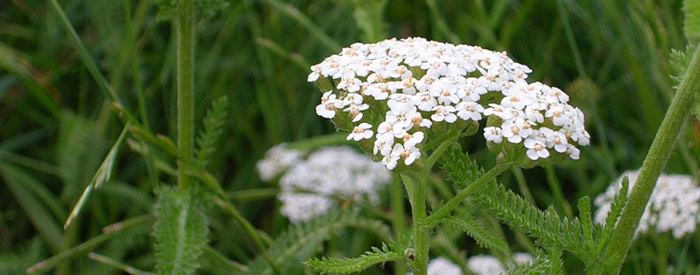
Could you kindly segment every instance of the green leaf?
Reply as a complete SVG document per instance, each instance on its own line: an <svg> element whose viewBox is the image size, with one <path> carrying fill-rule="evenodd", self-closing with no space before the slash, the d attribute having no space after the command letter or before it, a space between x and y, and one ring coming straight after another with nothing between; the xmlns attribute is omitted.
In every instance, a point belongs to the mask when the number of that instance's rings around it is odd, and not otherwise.
<svg viewBox="0 0 700 275"><path fill-rule="evenodd" d="M308 259L318 246L335 232L352 224L356 223L358 218L356 213L348 211L342 212L333 212L313 219L300 224L291 226L286 232L279 235L270 245L265 254L269 256L278 266L284 268L304 260ZM248 265L248 270L241 274L259 275L274 274L274 270L263 256L259 256Z"/></svg>
<svg viewBox="0 0 700 275"><path fill-rule="evenodd" d="M477 221L469 215L465 214L461 214L457 216L445 218L443 221L455 227L460 229L475 240L481 247L492 249L500 253L509 254L508 244L502 239L492 234L487 230Z"/></svg>
<svg viewBox="0 0 700 275"><path fill-rule="evenodd" d="M376 264L403 259L402 253L394 251L387 245L383 244L381 249L376 247L372 247L371 250L356 258L328 258L324 257L320 259L316 258L311 259L305 262L305 265L314 271L322 274L329 273L339 273L344 274L360 272Z"/></svg>
<svg viewBox="0 0 700 275"><path fill-rule="evenodd" d="M683 10L685 15L684 28L684 32L687 39L693 43L697 43L700 38L700 0L684 0L683 6Z"/></svg>
<svg viewBox="0 0 700 275"><path fill-rule="evenodd" d="M484 174L484 171L480 168L476 162L471 160L468 154L463 152L458 144L453 145L443 155L440 161L441 165L441 169L447 173L447 180L453 183L459 188L465 188L470 183L474 182Z"/></svg>
<svg viewBox="0 0 700 275"><path fill-rule="evenodd" d="M509 268L507 272L508 275L542 275L546 274L549 275L548 271L550 271L551 265L550 259L549 258L541 256L536 257L534 261L529 264L515 265Z"/></svg>
<svg viewBox="0 0 700 275"><path fill-rule="evenodd" d="M170 187L163 187L157 190L158 200L155 209L156 222L153 228L153 234L156 239L156 252L157 262L156 269L159 274L192 274L199 266L198 258L207 242L208 228L208 222L201 202L196 199L191 192L184 190L177 190Z"/></svg>
<svg viewBox="0 0 700 275"><path fill-rule="evenodd" d="M594 244L593 239L593 231L594 227L593 222L591 217L590 198L587 196L585 196L579 200L578 204L579 214L579 218L581 222L583 237L584 235L585 244L588 252L593 253Z"/></svg>
<svg viewBox="0 0 700 275"><path fill-rule="evenodd" d="M618 193L614 198L610 209L607 214L604 226L602 230L601 235L597 241L596 252L597 255L600 255L613 233L616 224L627 201L627 195L629 187L629 177L624 177L622 181L622 186Z"/></svg>
<svg viewBox="0 0 700 275"><path fill-rule="evenodd" d="M224 125L227 117L228 99L226 96L222 96L214 101L210 110L208 110L203 122L203 128L197 140L198 146L198 150L196 154L196 159L198 167L202 168L206 167L211 156L216 150L216 145L223 133Z"/></svg>
<svg viewBox="0 0 700 275"><path fill-rule="evenodd" d="M581 259L585 259L585 246L582 241L581 234L582 230L578 219L570 220L566 218L561 218L551 206L547 211L542 211L523 198L509 190L500 184L490 183L480 189L476 196L475 202L486 210L494 214L497 218L516 230L526 233L532 237L537 238L537 242L542 246L546 248L555 248L569 251Z"/></svg>

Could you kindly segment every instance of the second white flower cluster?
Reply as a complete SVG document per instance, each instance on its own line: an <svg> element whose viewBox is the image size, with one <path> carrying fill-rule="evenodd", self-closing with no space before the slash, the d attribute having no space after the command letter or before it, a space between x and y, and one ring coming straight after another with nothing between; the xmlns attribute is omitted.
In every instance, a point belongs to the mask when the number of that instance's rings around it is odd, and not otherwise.
<svg viewBox="0 0 700 275"><path fill-rule="evenodd" d="M390 181L391 177L390 173L380 165L374 162L368 157L346 146L332 147L326 147L311 153L305 158L306 152L288 149L284 143L270 149L263 160L259 161L257 166L261 179L268 181L281 174L279 181L281 191L278 196L283 205L279 211L295 223L307 220L325 213L337 206L339 200L366 200L375 204L379 202L378 191Z"/></svg>

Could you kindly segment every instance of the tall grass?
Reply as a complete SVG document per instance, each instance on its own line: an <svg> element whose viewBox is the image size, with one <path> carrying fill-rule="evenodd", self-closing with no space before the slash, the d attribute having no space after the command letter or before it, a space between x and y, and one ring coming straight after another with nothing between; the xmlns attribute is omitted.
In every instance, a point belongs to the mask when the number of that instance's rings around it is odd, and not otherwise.
<svg viewBox="0 0 700 275"><path fill-rule="evenodd" d="M634 1L508 0L486 1L382 1L384 13L371 13L366 1L248 0L230 2L226 8L195 22L193 108L192 137L213 101L225 95L229 100L223 135L206 168L230 197L241 219L231 219L231 212L214 206L209 214L209 245L200 258L203 273L226 274L251 262L268 243L287 228L288 223L279 213L275 193L276 187L260 182L253 166L270 146L333 133L333 126L313 113L320 93L305 81L309 66L355 41L371 42L389 37L423 36L434 40L475 45L505 51L517 61L535 69L531 79L562 87L585 112L593 145L583 150L581 160L546 169L514 170L503 177L504 184L530 198L540 206L554 205L562 216L574 214L569 202L603 191L622 171L639 168L673 95L669 55L672 49L685 49L681 0ZM125 266L151 271L156 264L153 242L149 235L155 198L154 189L164 183L176 183L178 175L166 172L177 167L164 147L151 147L145 141L127 137L116 158L110 181L92 194L66 231L60 228L128 121L138 122L140 128L178 140L177 53L176 27L171 21L159 19L158 8L147 0L32 1L15 0L0 2L0 242L0 273L23 270L47 258L37 270L53 270L59 274L110 274ZM694 274L700 271L700 233L682 239L647 237L634 242L621 274L655 274L671 265L676 274ZM700 176L700 122L690 116L665 171ZM355 256L378 242L375 235L345 229L325 244L326 254ZM463 262L462 249L472 253L486 252L450 228L439 235L433 251ZM513 240L519 250L532 250L532 241L485 218L486 227ZM464 145L481 164L493 159L476 138ZM439 189L437 183L426 190L428 203L437 203L453 191L451 187ZM389 214L395 227L406 226L386 208L378 207L375 213ZM407 206L405 198L393 196L392 207ZM574 262L565 267L573 275L582 268ZM51 4L60 5L66 14L57 13ZM342 238L358 240L351 245L343 245ZM259 235L261 244L251 240L249 234ZM388 273L392 266L370 272ZM676 248L659 255L664 247ZM92 250L99 260L87 256ZM75 36L69 35L70 26L75 29Z"/></svg>

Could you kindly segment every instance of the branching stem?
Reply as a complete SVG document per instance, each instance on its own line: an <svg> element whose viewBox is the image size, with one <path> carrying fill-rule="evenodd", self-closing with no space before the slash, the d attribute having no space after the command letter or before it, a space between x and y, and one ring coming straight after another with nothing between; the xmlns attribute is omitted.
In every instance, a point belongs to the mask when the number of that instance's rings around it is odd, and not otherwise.
<svg viewBox="0 0 700 275"><path fill-rule="evenodd" d="M476 191L482 186L492 180L503 172L511 168L513 164L511 161L507 163L501 163L497 164L485 174L462 190L454 197L441 207L435 211L426 219L425 224L431 227L437 224L437 222L451 213L453 209L459 205L465 199L471 194Z"/></svg>

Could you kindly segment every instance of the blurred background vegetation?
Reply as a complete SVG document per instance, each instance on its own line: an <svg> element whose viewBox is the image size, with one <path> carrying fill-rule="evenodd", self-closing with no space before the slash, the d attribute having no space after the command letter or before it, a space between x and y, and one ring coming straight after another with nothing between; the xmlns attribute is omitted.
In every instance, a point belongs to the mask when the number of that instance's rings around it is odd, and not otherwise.
<svg viewBox="0 0 700 275"><path fill-rule="evenodd" d="M309 66L357 41L372 42L391 37L419 36L438 41L475 45L506 52L511 58L534 69L529 79L563 88L584 112L593 145L583 149L581 160L567 162L553 168L517 169L501 177L503 182L543 208L551 204L563 215L571 215L571 204L584 195L595 196L624 171L639 168L673 94L669 56L672 49L685 49L681 0L632 1L514 0L437 1L308 0L231 0L221 11L200 15L196 47L196 114L198 127L212 101L225 95L230 102L224 127L224 136L207 169L218 178L242 212L257 228L274 238L289 225L279 214L275 185L261 182L253 168L269 147L335 132L331 124L313 113L321 92L305 81ZM151 166L155 163L134 150L139 145L133 142L121 149L111 181L95 191L78 219L65 232L61 226L120 132L124 123L89 72L54 9L45 0L0 0L0 274L22 273L29 266L63 251L66 257L54 264L56 274L116 274L119 270L87 257L89 250L141 269L151 270L155 261L148 216L152 211L156 184L173 184L175 178ZM107 80L150 131L175 138L174 31L170 21L159 19L158 7L148 0L66 0L58 1ZM643 237L633 245L623 274L700 273L700 232L679 240L666 236ZM257 252L240 227L217 209L210 210L210 249L202 258L202 273L230 274L232 265L249 262ZM665 172L699 175L700 123L691 117ZM349 230L325 246L326 255L355 256L378 242L372 235ZM435 255L487 253L456 232L435 243ZM480 164L489 167L494 159L478 137L462 144ZM128 229L102 232L107 225L135 218L137 223ZM503 228L517 250L529 250L525 242L516 241L519 236ZM574 257L567 257L571 275L582 272ZM428 201L437 202L445 190L434 190ZM387 272L389 268L375 268L369 272ZM352 238L352 244L343 245L342 238Z"/></svg>

